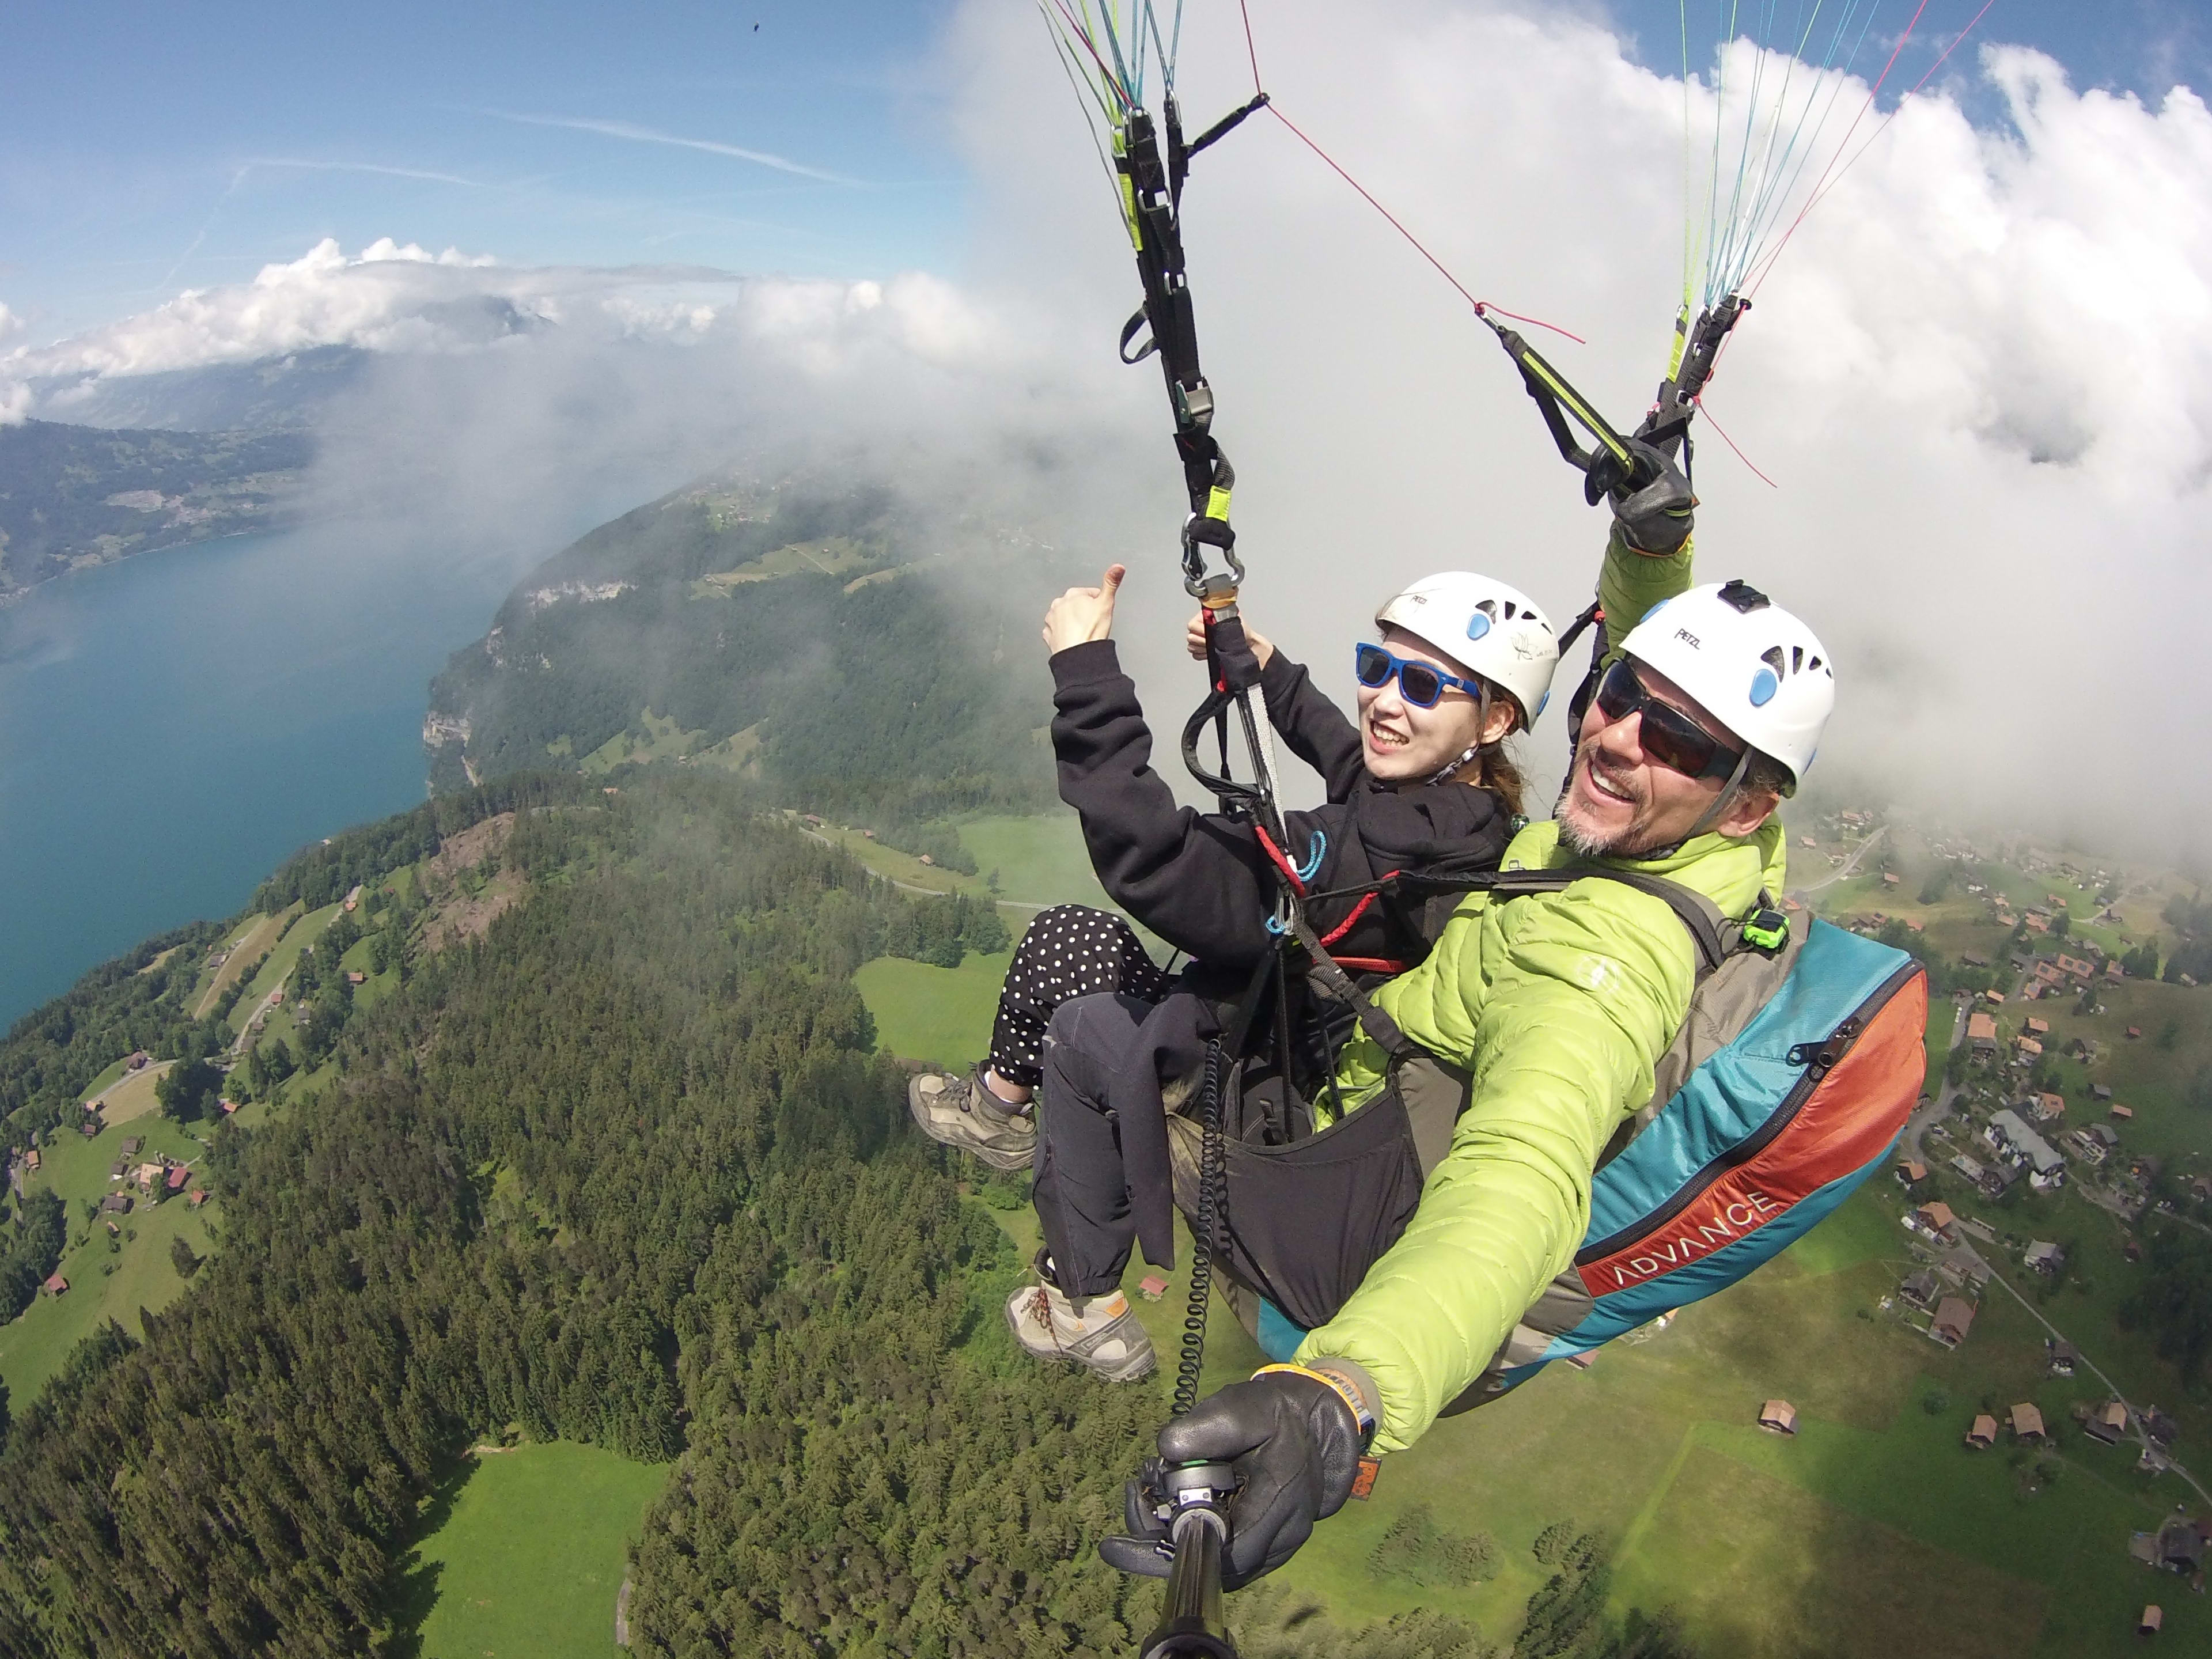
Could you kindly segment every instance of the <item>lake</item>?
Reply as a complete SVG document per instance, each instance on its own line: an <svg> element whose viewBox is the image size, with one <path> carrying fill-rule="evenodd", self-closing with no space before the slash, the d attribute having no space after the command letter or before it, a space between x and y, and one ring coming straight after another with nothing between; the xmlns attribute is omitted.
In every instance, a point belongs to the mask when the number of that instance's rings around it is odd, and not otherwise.
<svg viewBox="0 0 2212 1659"><path fill-rule="evenodd" d="M0 1030L138 940L196 917L231 915L286 854L347 826L404 809L425 798L421 732L428 682L452 652L479 635L520 570L562 544L469 557L434 538L354 522L159 551L48 582L0 616Z"/></svg>

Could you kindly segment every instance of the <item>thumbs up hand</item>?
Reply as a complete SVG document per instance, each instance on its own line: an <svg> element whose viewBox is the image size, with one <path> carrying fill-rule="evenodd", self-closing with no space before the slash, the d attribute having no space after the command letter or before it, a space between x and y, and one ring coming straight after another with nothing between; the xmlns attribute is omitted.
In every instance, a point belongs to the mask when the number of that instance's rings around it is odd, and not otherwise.
<svg viewBox="0 0 2212 1659"><path fill-rule="evenodd" d="M1099 587L1073 586L1052 603L1046 613L1042 635L1049 653L1056 654L1075 645L1110 637L1116 594L1127 574L1126 566L1116 563L1106 568Z"/></svg>

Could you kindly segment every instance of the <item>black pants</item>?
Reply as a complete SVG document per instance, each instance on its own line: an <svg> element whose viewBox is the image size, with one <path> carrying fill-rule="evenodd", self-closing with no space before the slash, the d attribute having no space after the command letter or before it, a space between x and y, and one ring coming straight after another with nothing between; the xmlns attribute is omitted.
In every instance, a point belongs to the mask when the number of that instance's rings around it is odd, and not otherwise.
<svg viewBox="0 0 2212 1659"><path fill-rule="evenodd" d="M1447 1135L1463 1097L1464 1074L1449 1074L1430 1060L1396 1070L1379 1097L1316 1132L1311 1117L1276 1078L1231 1057L1222 1078L1224 1259L1231 1273L1304 1329L1328 1322L1402 1231L1419 1205L1425 1176L1407 1090L1419 1088L1425 1115ZM1202 1077L1214 1023L1182 1018L1200 1000L1178 995L1157 1006L1127 992L1074 998L1053 1014L1045 1038L1032 1191L1055 1282L1071 1296L1100 1295L1117 1288L1141 1230L1152 1260L1164 1263L1167 1228L1146 1229L1146 1206L1162 1217L1172 1203L1189 1212L1198 1200L1194 1184L1183 1194L1172 1149L1158 1141L1163 1119Z"/></svg>
<svg viewBox="0 0 2212 1659"><path fill-rule="evenodd" d="M1173 981L1150 958L1132 927L1120 915L1085 906L1065 905L1042 911L1025 931L1012 957L998 1005L988 1065L1001 1079L1034 1090L1040 1085L1047 1028L1055 1011L1073 999L1106 993L1125 993L1150 1006L1166 997Z"/></svg>
<svg viewBox="0 0 2212 1659"><path fill-rule="evenodd" d="M1119 1286L1137 1233L1117 1122L1109 1103L1111 1078L1139 1041L1139 1030L1153 1010L1151 1002L1127 993L1083 996L1067 1001L1052 1015L1044 1037L1032 1194L1056 1284L1069 1296L1103 1295Z"/></svg>

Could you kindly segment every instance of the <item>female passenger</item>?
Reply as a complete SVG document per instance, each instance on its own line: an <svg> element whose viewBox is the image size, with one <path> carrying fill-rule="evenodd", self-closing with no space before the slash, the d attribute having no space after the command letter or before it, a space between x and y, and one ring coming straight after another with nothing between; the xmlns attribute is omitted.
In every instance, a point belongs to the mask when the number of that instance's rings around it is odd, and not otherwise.
<svg viewBox="0 0 2212 1659"><path fill-rule="evenodd" d="M1053 740L1062 799L1076 808L1094 867L1109 896L1156 935L1194 960L1179 981L1157 966L1121 915L1079 905L1044 910L1021 938L1000 994L989 1058L966 1077L918 1076L909 1086L910 1109L924 1133L1006 1170L1029 1165L1036 1139L1029 1104L1040 1080L1042 1037L1054 1011L1072 998L1104 992L1149 1006L1182 988L1219 999L1236 995L1274 941L1266 925L1274 911L1277 873L1251 823L1180 807L1151 763L1152 740L1132 681L1121 672L1109 630L1124 566L1112 566L1099 587L1071 588L1050 606L1042 629L1056 687ZM1357 649L1358 726L1310 683L1309 672L1248 629L1271 722L1287 747L1325 781L1325 805L1285 814L1285 859L1310 892L1359 886L1395 871L1477 872L1495 869L1522 811L1522 782L1503 744L1540 713L1559 656L1555 634L1540 610L1510 585L1468 572L1428 576L1389 599L1375 615L1381 641ZM1418 904L1383 895L1311 906L1309 919L1340 963L1367 972L1396 973L1425 957L1434 936ZM1204 658L1202 623L1194 617L1188 637L1193 656Z"/></svg>

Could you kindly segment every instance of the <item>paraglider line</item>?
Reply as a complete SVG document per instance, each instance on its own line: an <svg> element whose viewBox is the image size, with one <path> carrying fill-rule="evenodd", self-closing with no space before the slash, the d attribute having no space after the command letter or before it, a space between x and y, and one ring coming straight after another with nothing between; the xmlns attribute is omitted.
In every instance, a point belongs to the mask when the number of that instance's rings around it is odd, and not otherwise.
<svg viewBox="0 0 2212 1659"><path fill-rule="evenodd" d="M1941 69L1943 64L1995 3L1995 0L1984 0L1984 3L1974 16L1938 57L1930 68L1905 95L1884 119L1875 133L1836 171L1832 179L1825 179L1816 185L1815 190L1785 236L1769 258L1752 284L1753 292L1764 279L1765 276L1789 239L1789 234L1794 234L1797 223L1818 204L1850 168L1881 137L1910 98L1917 94ZM1850 137L1847 131L1846 142Z"/></svg>
<svg viewBox="0 0 2212 1659"><path fill-rule="evenodd" d="M1698 410L1741 461L1758 477L1770 487L1778 489L1778 485L1753 464L1711 416L1700 396L1693 400Z"/></svg>
<svg viewBox="0 0 2212 1659"><path fill-rule="evenodd" d="M1256 58L1256 49L1249 10L1248 0L1239 0L1241 15L1248 47L1248 54L1252 71L1255 94L1264 90Z"/></svg>
<svg viewBox="0 0 2212 1659"><path fill-rule="evenodd" d="M1771 253L1767 256L1747 289L1746 293L1754 293L1766 273L1814 206L1819 203L1832 183L1832 176L1840 178L1840 172L1836 171L1836 160L1849 145L1851 138L1868 110L1873 107L1879 93L1905 46L1926 8L1929 0L1920 1L1888 58L1881 74L1870 87L1867 99L1853 118L1837 149L1831 156L1820 176L1817 179L1812 192ZM1935 72L1932 67L1929 75ZM1954 49L1957 43L1954 40ZM1938 67L1942 61L1939 58Z"/></svg>

